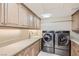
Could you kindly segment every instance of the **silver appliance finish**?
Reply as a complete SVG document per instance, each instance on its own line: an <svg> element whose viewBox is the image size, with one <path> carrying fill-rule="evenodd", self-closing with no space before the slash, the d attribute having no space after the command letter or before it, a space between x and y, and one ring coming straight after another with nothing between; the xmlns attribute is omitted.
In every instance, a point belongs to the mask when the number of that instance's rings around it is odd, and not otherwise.
<svg viewBox="0 0 79 59"><path fill-rule="evenodd" d="M53 50L55 50L54 47L55 46L54 43L54 32L52 31L43 31L43 48L41 49L45 52L52 53L56 52Z"/></svg>
<svg viewBox="0 0 79 59"><path fill-rule="evenodd" d="M44 52L53 53L64 56L69 56L70 42L70 32L68 31L43 31L43 35L42 44L42 49Z"/></svg>
<svg viewBox="0 0 79 59"><path fill-rule="evenodd" d="M69 31L57 31L55 34L55 54L57 54L65 56L69 56L69 52L70 44L69 46L70 40L70 35Z"/></svg>

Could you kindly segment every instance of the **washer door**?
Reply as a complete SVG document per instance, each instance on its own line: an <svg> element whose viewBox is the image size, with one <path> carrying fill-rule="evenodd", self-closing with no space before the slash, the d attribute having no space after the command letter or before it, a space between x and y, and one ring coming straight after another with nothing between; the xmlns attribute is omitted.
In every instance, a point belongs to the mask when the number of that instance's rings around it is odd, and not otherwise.
<svg viewBox="0 0 79 59"><path fill-rule="evenodd" d="M43 37L43 41L46 42L48 42L52 40L52 36L49 34L45 34Z"/></svg>
<svg viewBox="0 0 79 59"><path fill-rule="evenodd" d="M62 33L61 32L58 36L58 45L63 46L64 46L69 44L69 36L65 35Z"/></svg>

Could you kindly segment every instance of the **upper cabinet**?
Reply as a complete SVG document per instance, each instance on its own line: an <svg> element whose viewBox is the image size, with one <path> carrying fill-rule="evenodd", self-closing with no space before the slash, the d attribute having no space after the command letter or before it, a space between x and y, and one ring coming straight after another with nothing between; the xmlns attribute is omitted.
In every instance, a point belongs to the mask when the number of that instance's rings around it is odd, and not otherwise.
<svg viewBox="0 0 79 59"><path fill-rule="evenodd" d="M41 28L41 20L35 16L34 17L34 28L39 29Z"/></svg>
<svg viewBox="0 0 79 59"><path fill-rule="evenodd" d="M19 25L19 20L18 16L19 14L18 10L19 10L18 4L14 3L7 3L9 4L5 4L5 22L6 26L15 26Z"/></svg>
<svg viewBox="0 0 79 59"><path fill-rule="evenodd" d="M29 10L28 14L28 18L29 24L29 28L34 28L34 16Z"/></svg>
<svg viewBox="0 0 79 59"><path fill-rule="evenodd" d="M4 23L4 17L5 19L4 14L4 4L0 4L0 25L1 27Z"/></svg>
<svg viewBox="0 0 79 59"><path fill-rule="evenodd" d="M41 21L40 18L31 11L28 7L23 4L17 3L6 3L2 4L1 2L0 7L0 26L4 26L8 27L6 26L11 27L23 28L34 29L40 29L41 22L40 24ZM35 18L34 19L34 17L35 17Z"/></svg>
<svg viewBox="0 0 79 59"><path fill-rule="evenodd" d="M40 29L41 27L41 21L38 17L37 19L37 29Z"/></svg>
<svg viewBox="0 0 79 59"><path fill-rule="evenodd" d="M34 16L34 28L37 28L37 18L38 17Z"/></svg>
<svg viewBox="0 0 79 59"><path fill-rule="evenodd" d="M75 12L72 16L72 30L78 32L79 32L79 10Z"/></svg>
<svg viewBox="0 0 79 59"><path fill-rule="evenodd" d="M28 28L28 23L29 25L28 20L28 12L27 7L26 9L23 5L19 4L19 25L23 27Z"/></svg>

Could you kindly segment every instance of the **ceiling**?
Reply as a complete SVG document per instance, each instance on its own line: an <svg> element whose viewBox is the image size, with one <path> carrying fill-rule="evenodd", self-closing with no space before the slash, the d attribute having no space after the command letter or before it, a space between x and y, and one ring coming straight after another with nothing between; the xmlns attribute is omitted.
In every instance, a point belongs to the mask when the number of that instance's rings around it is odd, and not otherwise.
<svg viewBox="0 0 79 59"><path fill-rule="evenodd" d="M79 9L79 3L25 3L25 5L29 8L41 18L43 18L41 15L41 14L46 13L51 13L53 15L50 17L64 17L71 16L75 11Z"/></svg>

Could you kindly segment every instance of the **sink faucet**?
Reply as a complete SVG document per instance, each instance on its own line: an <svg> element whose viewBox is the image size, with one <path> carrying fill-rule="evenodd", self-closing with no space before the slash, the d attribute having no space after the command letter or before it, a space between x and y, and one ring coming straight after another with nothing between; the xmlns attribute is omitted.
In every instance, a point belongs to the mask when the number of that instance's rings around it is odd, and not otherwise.
<svg viewBox="0 0 79 59"><path fill-rule="evenodd" d="M31 30L29 33L29 39L32 37L33 33Z"/></svg>

